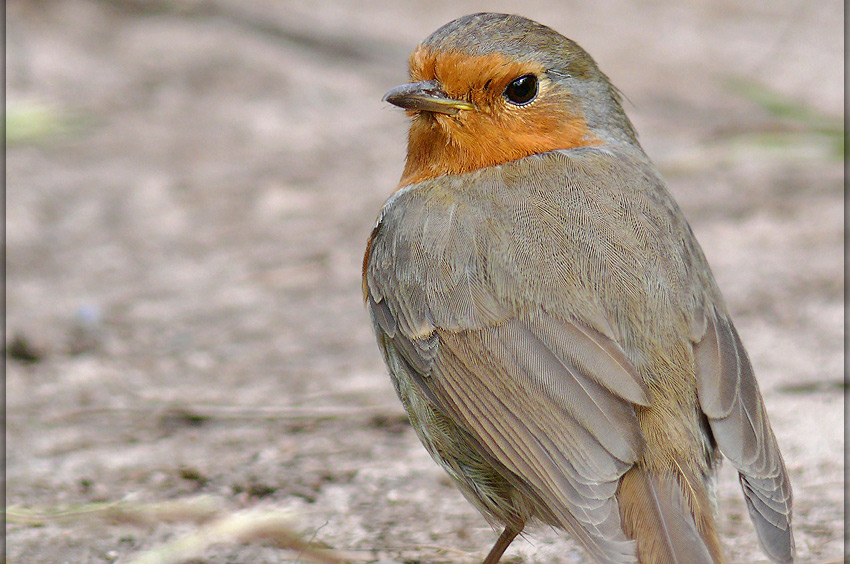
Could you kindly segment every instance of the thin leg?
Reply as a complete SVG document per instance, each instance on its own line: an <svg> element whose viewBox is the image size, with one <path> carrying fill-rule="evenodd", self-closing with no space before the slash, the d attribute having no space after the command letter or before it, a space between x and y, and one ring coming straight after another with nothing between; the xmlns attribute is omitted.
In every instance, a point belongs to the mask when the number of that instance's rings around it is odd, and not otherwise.
<svg viewBox="0 0 850 564"><path fill-rule="evenodd" d="M520 531L515 531L508 526L502 533L483 562L483 564L497 564L505 551L509 546Z"/></svg>

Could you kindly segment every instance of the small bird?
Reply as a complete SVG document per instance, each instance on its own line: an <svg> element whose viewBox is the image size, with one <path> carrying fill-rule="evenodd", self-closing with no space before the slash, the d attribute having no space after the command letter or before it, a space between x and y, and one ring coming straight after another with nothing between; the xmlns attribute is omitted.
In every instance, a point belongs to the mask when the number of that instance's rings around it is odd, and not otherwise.
<svg viewBox="0 0 850 564"><path fill-rule="evenodd" d="M483 563L496 564L515 537L534 521L567 531L597 563L714 564L725 562L716 524L715 474L724 456L737 469L748 509L763 551L774 563L794 562L790 484L749 359L698 242L660 175L642 149L616 89L582 47L548 27L516 15L481 13L458 18L432 33L410 56L410 83L390 90L383 100L405 109L411 119L406 162L399 185L382 209L367 246L363 264L363 293L380 349L398 395L421 442L493 526L504 529Z"/></svg>

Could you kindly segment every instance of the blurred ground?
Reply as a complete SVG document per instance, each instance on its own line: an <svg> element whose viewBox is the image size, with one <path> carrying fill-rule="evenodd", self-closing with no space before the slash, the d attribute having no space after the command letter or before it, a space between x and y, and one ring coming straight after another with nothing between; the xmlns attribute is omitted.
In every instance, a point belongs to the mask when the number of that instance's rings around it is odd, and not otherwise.
<svg viewBox="0 0 850 564"><path fill-rule="evenodd" d="M583 45L632 102L627 106L647 151L666 176L707 253L751 356L793 481L799 562L840 562L843 544L843 145L843 4L830 1L540 2L453 2L212 0L180 1L9 0L7 7L6 305L7 309L7 506L60 512L100 502L180 500L201 492L221 497L229 510L259 507L293 510L305 535L369 561L478 563L496 536L428 458L403 417L377 352L360 298L359 269L365 241L381 204L401 174L406 124L402 112L379 102L383 93L406 79L406 56L420 39L454 17L477 10L516 11L550 25ZM36 526L11 519L6 526L8 562L122 562L190 531L191 526L158 522L145 526L50 518ZM732 563L763 562L733 472L725 467L720 490L721 525ZM505 562L585 562L571 541L545 531L514 544ZM298 562L298 555L256 545L222 544L193 562Z"/></svg>

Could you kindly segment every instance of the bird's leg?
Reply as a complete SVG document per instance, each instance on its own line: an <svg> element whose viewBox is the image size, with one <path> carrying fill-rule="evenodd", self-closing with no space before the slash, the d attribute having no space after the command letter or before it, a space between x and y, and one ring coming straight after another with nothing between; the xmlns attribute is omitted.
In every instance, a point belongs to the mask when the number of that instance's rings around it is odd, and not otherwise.
<svg viewBox="0 0 850 564"><path fill-rule="evenodd" d="M506 527L496 542L483 562L483 564L497 564L505 551L514 539L519 533L519 531L514 530L510 527Z"/></svg>

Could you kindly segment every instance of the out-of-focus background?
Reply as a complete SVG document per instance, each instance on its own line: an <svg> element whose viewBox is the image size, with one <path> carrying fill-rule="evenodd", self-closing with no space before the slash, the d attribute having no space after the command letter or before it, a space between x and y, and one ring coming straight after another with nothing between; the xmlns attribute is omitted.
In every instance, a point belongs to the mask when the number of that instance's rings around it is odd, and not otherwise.
<svg viewBox="0 0 850 564"><path fill-rule="evenodd" d="M705 249L753 361L795 489L795 520L799 563L841 562L843 542L843 2L702 0L580 2L172 0L9 0L6 4L6 219L7 563L173 561L246 563L303 561L302 554L208 525L247 515L283 516L304 539L336 549L361 562L480 562L496 536L426 455L408 426L377 353L360 294L360 258L378 210L397 182L403 162L406 125L403 112L379 101L384 91L406 80L406 57L420 39L455 17L478 10L518 12L553 27L583 45L629 99L627 106L645 148L667 179ZM731 563L763 562L732 469L724 467L720 487L720 525ZM512 545L504 562L586 562L572 541L544 530Z"/></svg>

